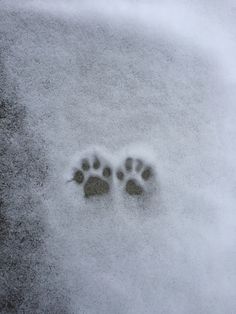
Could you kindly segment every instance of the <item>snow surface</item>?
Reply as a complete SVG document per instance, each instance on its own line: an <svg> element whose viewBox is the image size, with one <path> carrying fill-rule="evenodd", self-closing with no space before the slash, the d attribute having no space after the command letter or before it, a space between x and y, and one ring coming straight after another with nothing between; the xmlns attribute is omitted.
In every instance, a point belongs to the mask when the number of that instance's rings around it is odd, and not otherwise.
<svg viewBox="0 0 236 314"><path fill-rule="evenodd" d="M48 277L51 289L62 290L70 313L215 313L234 313L236 308L236 287L235 138L235 120L236 46L236 5L228 1L155 1L45 1L32 1L0 1L1 28L7 48L1 53L10 80L17 86L17 97L27 111L26 128L33 138L39 141L47 163L47 176L42 188L30 187L32 195L38 198L45 211L45 222L48 235L44 259L54 256L59 268L57 279ZM149 202L140 202L114 187L110 196L86 200L77 185L66 183L74 164L84 152L95 147L115 166L134 150L155 164L158 176L159 193ZM38 307L38 313L45 312L44 299ZM42 210L35 205L34 212ZM43 285L37 289L40 296Z"/></svg>

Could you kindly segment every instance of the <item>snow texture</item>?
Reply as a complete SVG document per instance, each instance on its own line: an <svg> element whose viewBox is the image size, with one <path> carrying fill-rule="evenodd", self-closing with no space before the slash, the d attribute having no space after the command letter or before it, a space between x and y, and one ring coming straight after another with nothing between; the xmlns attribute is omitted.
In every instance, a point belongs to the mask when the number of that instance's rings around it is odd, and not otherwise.
<svg viewBox="0 0 236 314"><path fill-rule="evenodd" d="M0 313L35 313L142 314L146 313L187 314L209 314L236 313L236 253L235 146L236 22L236 7L233 1L220 1L216 0L122 1L0 0L0 30L1 174L0 251Z"/></svg>

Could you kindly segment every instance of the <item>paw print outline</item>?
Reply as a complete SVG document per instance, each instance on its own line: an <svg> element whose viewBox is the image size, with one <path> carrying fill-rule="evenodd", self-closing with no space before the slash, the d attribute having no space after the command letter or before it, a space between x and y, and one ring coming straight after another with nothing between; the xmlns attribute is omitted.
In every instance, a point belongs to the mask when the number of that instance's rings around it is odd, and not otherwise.
<svg viewBox="0 0 236 314"><path fill-rule="evenodd" d="M155 175L153 167L142 159L138 158L127 157L122 166L118 167L116 171L116 177L120 183L124 185L124 188L127 193L132 196L142 196L145 192L149 191L152 186L153 188L153 182L151 182Z"/></svg>
<svg viewBox="0 0 236 314"><path fill-rule="evenodd" d="M72 181L79 185L83 186L84 195L87 199L93 196L100 196L109 193L111 188L112 173L112 169L108 162L103 158L97 154L91 156L85 157L80 159L79 163L79 167L74 168Z"/></svg>

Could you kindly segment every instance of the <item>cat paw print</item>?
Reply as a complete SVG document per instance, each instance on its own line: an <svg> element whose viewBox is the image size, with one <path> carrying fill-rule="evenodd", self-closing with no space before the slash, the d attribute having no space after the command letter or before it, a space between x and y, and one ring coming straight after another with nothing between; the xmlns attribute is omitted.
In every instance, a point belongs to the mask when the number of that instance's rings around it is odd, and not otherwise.
<svg viewBox="0 0 236 314"><path fill-rule="evenodd" d="M152 166L147 163L139 158L127 157L122 166L118 168L116 172L116 176L119 182L124 185L124 189L130 196L138 196L142 195L146 192L150 191L154 184L155 184L153 180L155 176Z"/></svg>
<svg viewBox="0 0 236 314"><path fill-rule="evenodd" d="M111 186L112 170L109 164L105 159L100 156L96 155L92 155L79 160L79 167L74 168L73 176L72 181L79 185L83 187L84 196L87 198L94 196L100 196L109 193Z"/></svg>

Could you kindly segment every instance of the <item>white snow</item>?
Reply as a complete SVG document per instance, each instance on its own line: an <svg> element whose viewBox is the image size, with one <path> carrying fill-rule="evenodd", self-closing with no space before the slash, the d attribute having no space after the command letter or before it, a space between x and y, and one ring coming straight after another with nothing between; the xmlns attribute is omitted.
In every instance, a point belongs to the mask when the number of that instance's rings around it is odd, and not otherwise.
<svg viewBox="0 0 236 314"><path fill-rule="evenodd" d="M236 24L232 16L236 12L233 2L192 1L191 5L184 1L118 1L114 2L54 1L35 1L13 2L0 4L8 12L17 12L16 15L5 15L4 30L13 41L9 54L5 58L9 76L17 83L19 99L28 109L28 127L32 135L43 137L49 168L49 175L42 194L43 205L48 209L48 227L52 235L47 245L61 264L61 280L66 288L70 299L71 313L166 313L170 314L207 313L234 313L236 308L236 284L235 141L235 97L236 69L235 52ZM70 171L78 161L80 155L95 148L103 153L112 165L116 165L127 155L134 151L153 163L158 174L159 194L148 203L140 203L114 187L110 196L92 200L84 200L81 189L74 184L66 184Z"/></svg>

